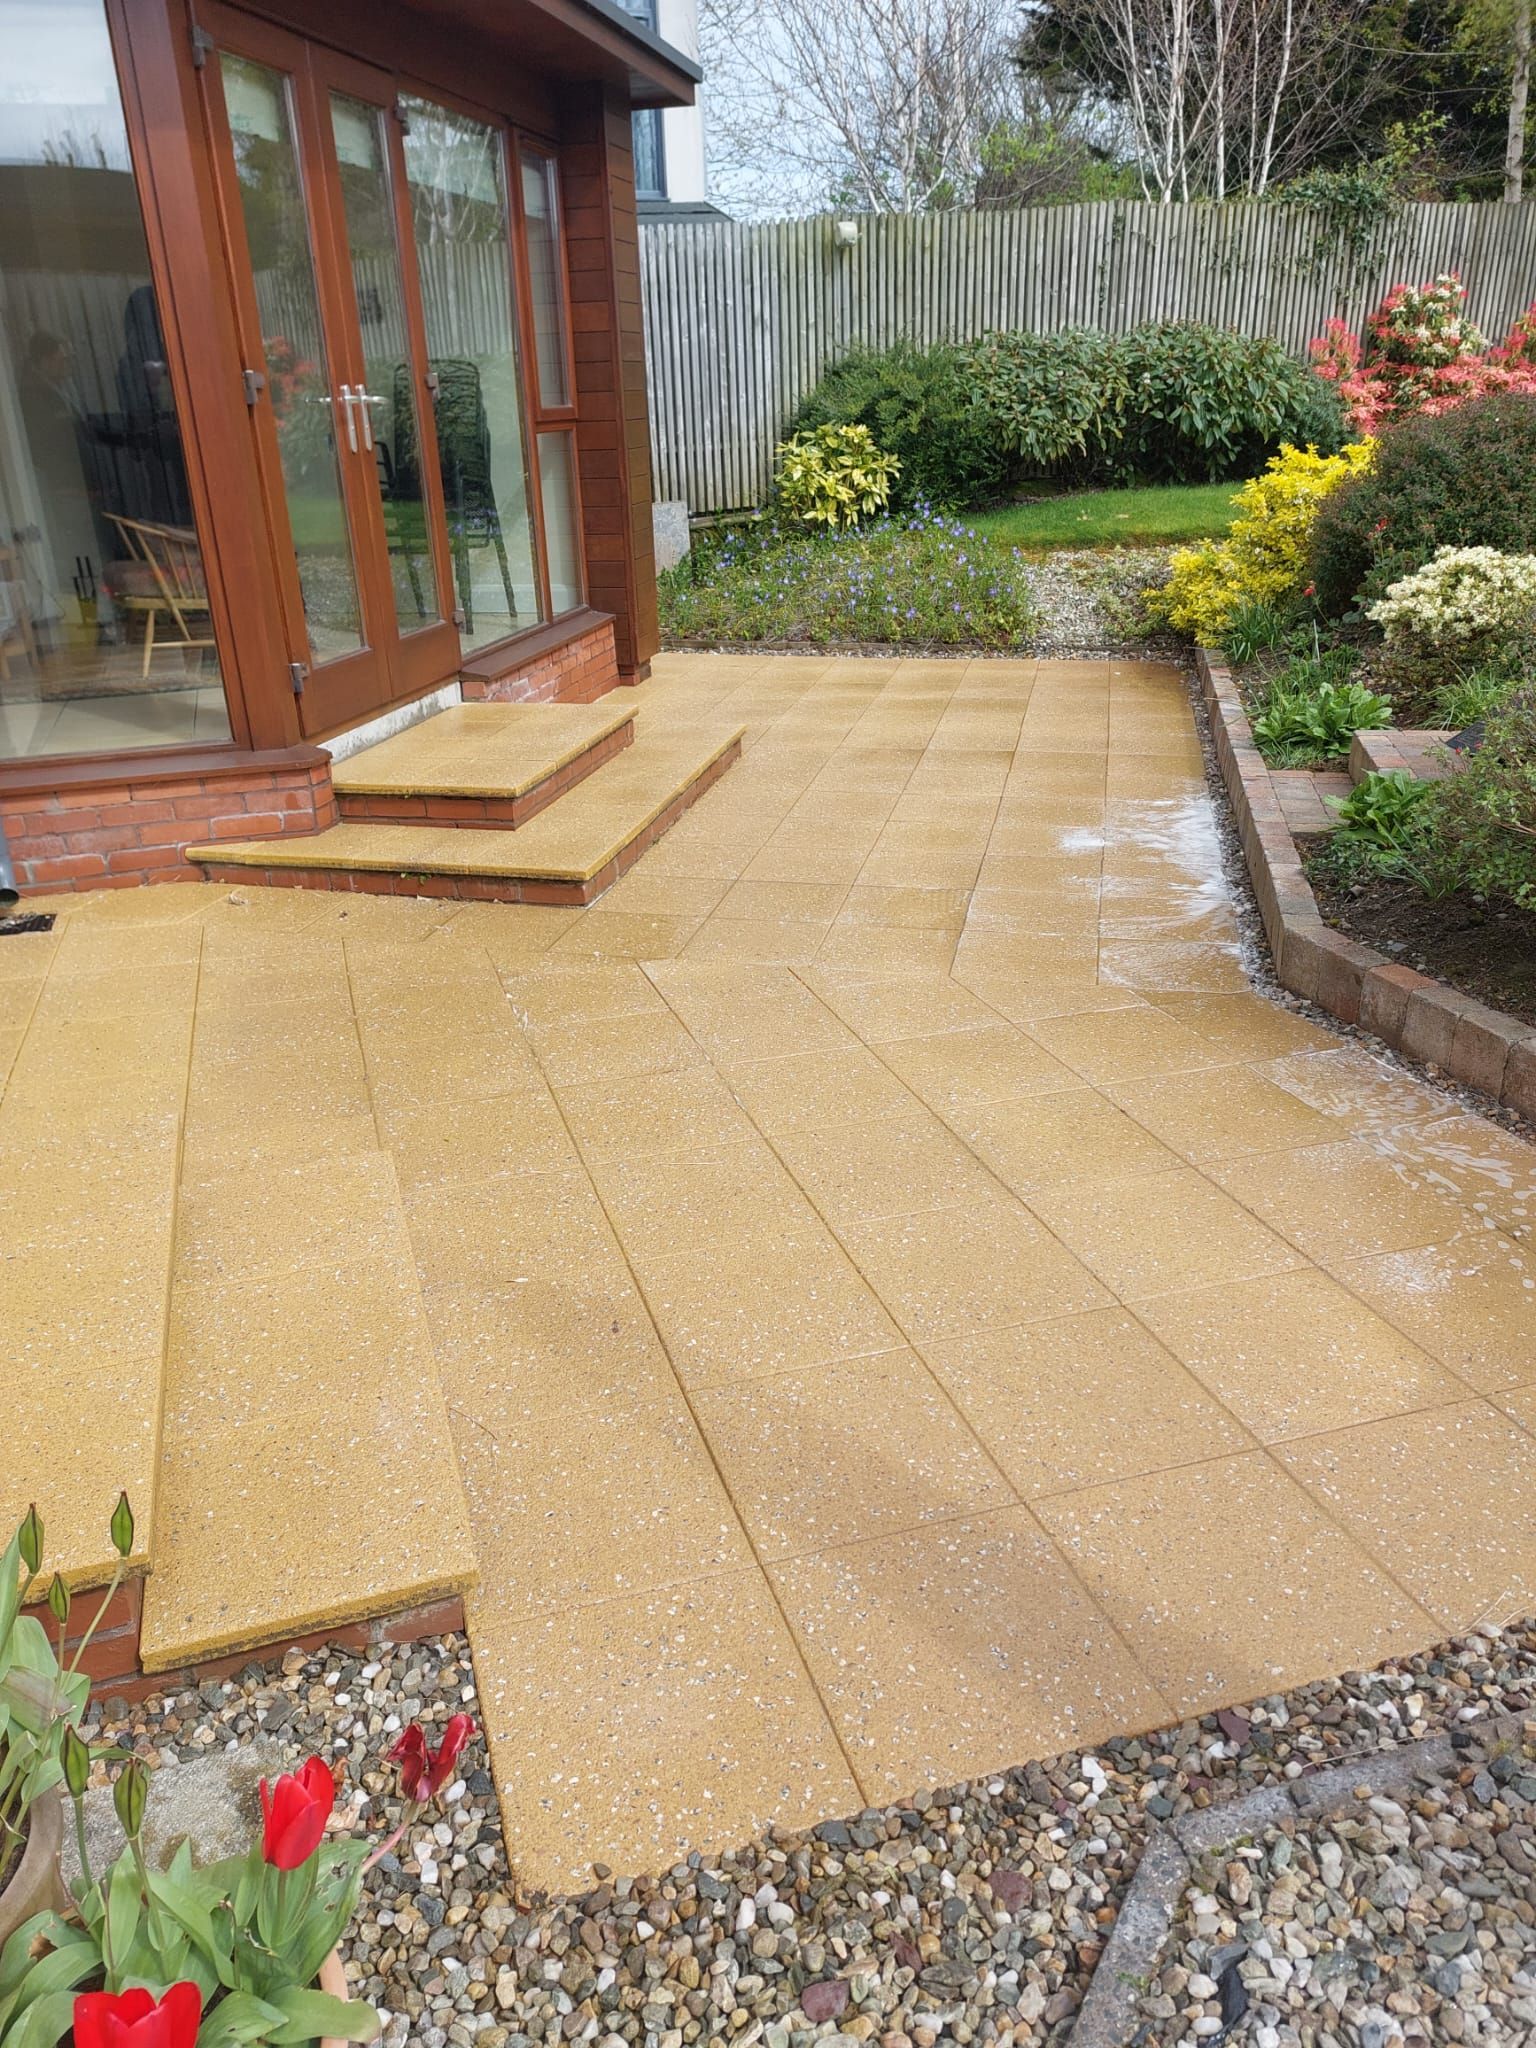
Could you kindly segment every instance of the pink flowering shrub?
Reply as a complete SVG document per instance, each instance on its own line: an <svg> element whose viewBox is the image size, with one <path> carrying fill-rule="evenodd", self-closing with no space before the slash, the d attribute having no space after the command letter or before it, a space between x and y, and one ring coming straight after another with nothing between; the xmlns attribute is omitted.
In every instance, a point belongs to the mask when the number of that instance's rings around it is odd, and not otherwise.
<svg viewBox="0 0 1536 2048"><path fill-rule="evenodd" d="M1507 391L1536 393L1536 302L1517 319L1503 343L1491 349L1465 314L1465 288L1456 273L1446 273L1424 286L1395 286L1369 321L1364 343L1340 319L1329 320L1324 335L1311 343L1310 358L1315 374L1337 387L1356 433L1367 437L1409 414L1443 414L1472 399Z"/></svg>

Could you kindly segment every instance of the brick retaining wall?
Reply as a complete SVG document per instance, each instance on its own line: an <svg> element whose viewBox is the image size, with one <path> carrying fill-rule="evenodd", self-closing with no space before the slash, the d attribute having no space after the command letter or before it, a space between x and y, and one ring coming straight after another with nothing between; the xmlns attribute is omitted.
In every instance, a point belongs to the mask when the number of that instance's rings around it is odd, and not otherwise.
<svg viewBox="0 0 1536 2048"><path fill-rule="evenodd" d="M1397 962L1327 926L1320 913L1268 767L1256 747L1235 681L1218 656L1198 648L1197 668L1212 727L1215 748L1280 981L1289 991L1312 1001L1346 1023L1360 1025L1402 1052L1536 1120L1536 1029Z"/></svg>

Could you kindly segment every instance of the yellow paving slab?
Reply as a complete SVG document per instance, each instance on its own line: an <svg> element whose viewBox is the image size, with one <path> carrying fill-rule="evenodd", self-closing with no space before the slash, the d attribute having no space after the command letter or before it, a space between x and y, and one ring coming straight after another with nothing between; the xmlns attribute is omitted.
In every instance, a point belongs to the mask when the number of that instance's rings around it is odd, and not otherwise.
<svg viewBox="0 0 1536 2048"><path fill-rule="evenodd" d="M90 1454L50 1427L13 1445L9 1485L105 1490L134 1460L152 1494L148 1643L168 1663L197 1641L271 1642L323 1615L379 1611L481 1571L468 1614L498 1787L519 1880L556 1887L676 1858L1363 1664L1531 1602L1525 1498L1536 1417L1535 1153L1422 1078L1252 988L1241 971L1183 680L1158 664L663 658L635 699L642 738L513 837L581 864L613 843L614 794L654 750L743 729L744 759L590 911L197 885L66 900L48 942L0 944L0 1033L20 1034L0 1118L11 1228L0 1323L57 1417L89 1356L113 1388Z"/></svg>
<svg viewBox="0 0 1536 2048"><path fill-rule="evenodd" d="M616 693L595 705L466 703L448 708L336 764L332 779L339 794L521 797L634 720L634 708L625 695Z"/></svg>

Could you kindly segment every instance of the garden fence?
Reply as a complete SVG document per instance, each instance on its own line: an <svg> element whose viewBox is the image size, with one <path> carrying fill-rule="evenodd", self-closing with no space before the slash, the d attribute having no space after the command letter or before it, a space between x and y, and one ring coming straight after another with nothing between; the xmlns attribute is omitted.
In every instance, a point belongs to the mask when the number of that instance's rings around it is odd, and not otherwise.
<svg viewBox="0 0 1536 2048"><path fill-rule="evenodd" d="M1078 325L1118 331L1152 320L1193 319L1277 339L1298 354L1335 314L1357 329L1391 285L1457 269L1468 283L1471 316L1495 337L1536 297L1536 204L1413 203L1376 228L1363 250L1340 246L1327 218L1308 209L1264 202L1165 205L1119 201L1028 209L860 217L855 242L840 241L834 216L757 225L712 219L642 225L641 255L656 497L687 502L694 513L734 511L762 503L786 421L827 365L854 347L971 339L1008 328L1047 332Z"/></svg>

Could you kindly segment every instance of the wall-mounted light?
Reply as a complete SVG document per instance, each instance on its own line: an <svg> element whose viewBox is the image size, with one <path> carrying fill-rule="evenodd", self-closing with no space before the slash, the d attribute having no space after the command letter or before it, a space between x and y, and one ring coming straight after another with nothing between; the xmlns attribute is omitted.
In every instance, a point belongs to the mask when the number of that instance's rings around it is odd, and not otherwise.
<svg viewBox="0 0 1536 2048"><path fill-rule="evenodd" d="M858 243L861 233L861 224L855 219L840 219L834 222L834 238L837 246L850 247Z"/></svg>

